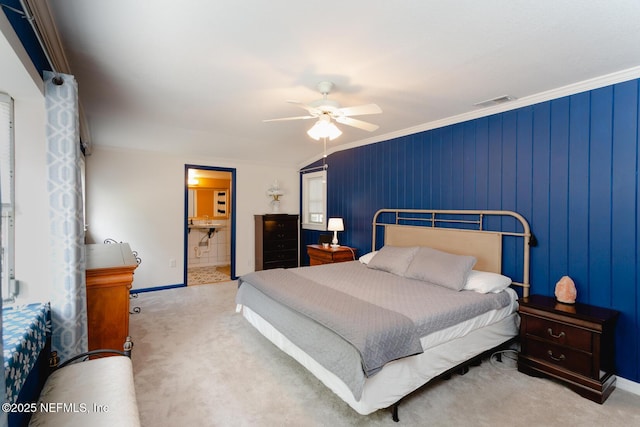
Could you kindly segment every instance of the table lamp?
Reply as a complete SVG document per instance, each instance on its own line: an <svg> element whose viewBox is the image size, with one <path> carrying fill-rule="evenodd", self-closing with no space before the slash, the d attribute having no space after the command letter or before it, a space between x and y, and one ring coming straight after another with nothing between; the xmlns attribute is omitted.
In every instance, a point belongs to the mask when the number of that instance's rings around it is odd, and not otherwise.
<svg viewBox="0 0 640 427"><path fill-rule="evenodd" d="M328 227L326 228L330 231L333 231L333 237L331 247L336 248L340 246L338 243L337 234L338 231L344 231L344 224L342 218L329 218L328 223Z"/></svg>

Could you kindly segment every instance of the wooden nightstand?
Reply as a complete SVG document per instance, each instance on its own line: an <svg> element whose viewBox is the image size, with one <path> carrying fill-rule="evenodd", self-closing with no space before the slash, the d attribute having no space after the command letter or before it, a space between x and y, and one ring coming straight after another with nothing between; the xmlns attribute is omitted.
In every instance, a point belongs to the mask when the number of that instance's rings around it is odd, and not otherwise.
<svg viewBox="0 0 640 427"><path fill-rule="evenodd" d="M521 350L518 357L518 371L535 376L550 376L563 382L582 396L598 403L603 403L615 388L616 378L614 374L614 340L615 324L619 313L613 310L577 303L573 305L558 303L555 298L536 295L519 300Z"/></svg>
<svg viewBox="0 0 640 427"><path fill-rule="evenodd" d="M311 266L356 260L356 249L345 246L340 246L336 248L328 247L330 248L325 248L321 245L314 244L312 245L307 245L307 252L309 256Z"/></svg>

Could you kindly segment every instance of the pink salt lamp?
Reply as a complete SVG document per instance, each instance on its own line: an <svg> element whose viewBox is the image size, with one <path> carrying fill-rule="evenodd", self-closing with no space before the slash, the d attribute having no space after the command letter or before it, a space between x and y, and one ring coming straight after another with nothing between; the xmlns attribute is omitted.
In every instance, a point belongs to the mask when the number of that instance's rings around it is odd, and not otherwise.
<svg viewBox="0 0 640 427"><path fill-rule="evenodd" d="M568 276L563 276L557 283L555 289L555 295L557 300L562 303L569 304L574 304L576 300L577 292L574 281Z"/></svg>

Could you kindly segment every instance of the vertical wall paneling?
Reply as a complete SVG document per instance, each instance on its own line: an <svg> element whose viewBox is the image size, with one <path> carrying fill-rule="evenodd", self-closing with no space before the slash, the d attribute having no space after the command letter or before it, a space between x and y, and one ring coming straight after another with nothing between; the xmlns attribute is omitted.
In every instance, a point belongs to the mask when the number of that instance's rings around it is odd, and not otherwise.
<svg viewBox="0 0 640 427"><path fill-rule="evenodd" d="M464 191L462 191L464 178L464 155L459 154L463 153L464 141L464 127L461 125L456 125L452 131L452 139L451 143L452 149L451 153L452 169L452 181L451 185L452 193L452 206L456 209L462 209L464 205Z"/></svg>
<svg viewBox="0 0 640 427"><path fill-rule="evenodd" d="M434 208L439 209L441 205L441 196L443 191L442 176L442 129L438 129L433 132L430 143L431 151L431 159L430 168L432 172L429 181L429 185L431 189L431 196L430 205Z"/></svg>
<svg viewBox="0 0 640 427"><path fill-rule="evenodd" d="M612 183L611 206L612 210L611 233L612 244L611 249L611 304L625 313L635 312L635 295L637 291L637 273L636 255L637 241L628 238L629 235L637 236L636 221L637 211L635 210L637 193L636 181L637 167L637 114L638 98L637 81L632 81L615 86L613 92L612 143ZM625 346L620 338L633 332L631 325L627 322L620 322L617 346ZM635 351L631 348L625 355L632 360L638 360L637 345ZM636 343L639 337L636 331Z"/></svg>
<svg viewBox="0 0 640 427"><path fill-rule="evenodd" d="M450 126L442 129L440 144L441 160L441 168L440 187L441 191L440 198L440 206L453 206L453 195L454 191L453 184L453 176L454 172L453 167L453 156L452 131L453 127Z"/></svg>
<svg viewBox="0 0 640 427"><path fill-rule="evenodd" d="M638 241L640 237L640 197L638 193L640 190L640 130L640 83L636 81L637 86L636 97L638 101L636 105L637 118L636 121L636 204L635 208L636 216L636 232L634 237L636 244L636 254L635 263L636 267L635 288L635 311L624 313L633 321L635 321L635 325L629 333L624 335L618 334L616 340L625 339L628 335L635 336L635 346L631 343L621 346L617 343L617 348L632 352L635 350L635 356L632 360L630 369L635 366L634 375L628 378L634 377L636 381L640 382L640 336L640 298L640 273L639 269L640 263L640 245Z"/></svg>
<svg viewBox="0 0 640 427"><path fill-rule="evenodd" d="M502 115L489 116L488 141L488 146L487 197L487 209L501 209L502 200L501 199L502 189L502 166L503 161L502 140Z"/></svg>
<svg viewBox="0 0 640 427"><path fill-rule="evenodd" d="M555 291L555 285L561 277L568 274L568 197L568 170L569 114L570 98L563 98L550 102L550 134L549 189L549 253L550 261L549 284Z"/></svg>
<svg viewBox="0 0 640 427"><path fill-rule="evenodd" d="M482 209L505 209L518 211L528 220L539 243L531 252L531 282L533 292L553 296L556 282L565 273L573 278L578 288L578 301L621 311L616 332L616 363L618 375L640 383L640 307L639 277L640 249L637 238L640 227L640 209L638 165L640 158L638 143L640 135L639 80L634 80L462 123L334 153L327 158L329 186L328 203L329 215L343 215L347 229L341 236L341 241L357 248L362 253L370 251L371 219L376 210L383 208ZM505 241L505 265L522 250ZM303 232L304 238L317 242L317 232Z"/></svg>
<svg viewBox="0 0 640 427"><path fill-rule="evenodd" d="M417 163L414 161L416 148L413 138L409 137L407 139L406 148L402 162L407 169L404 179L403 185L405 191L404 196L404 200L415 200L416 195L421 185L421 183L416 179Z"/></svg>
<svg viewBox="0 0 640 427"><path fill-rule="evenodd" d="M501 140L501 150L502 154L501 165L501 181L502 193L500 209L511 210L516 211L517 157L516 159L517 147L516 141L517 133L517 114L514 110L504 114L502 121ZM522 259L522 246L518 244L517 239L505 239L503 249L504 267L514 265L515 259ZM504 219L501 228L506 230L515 231L523 231L519 228L516 228L516 221L511 219ZM505 273L516 280L522 281L521 275L513 270L505 270Z"/></svg>
<svg viewBox="0 0 640 427"><path fill-rule="evenodd" d="M613 87L607 87L592 91L591 102L591 116L589 190L589 213L590 217L589 242L590 251L589 256L590 271L589 282L589 299L597 304L610 305L611 299L611 235L612 219L611 215L612 173L612 111Z"/></svg>
<svg viewBox="0 0 640 427"><path fill-rule="evenodd" d="M568 192L567 196L568 208L568 232L569 238L567 244L567 273L574 281L579 293L588 299L589 269L589 178L590 152L589 131L590 109L590 93L582 93L571 97L570 102L568 159Z"/></svg>
<svg viewBox="0 0 640 427"><path fill-rule="evenodd" d="M476 189L475 185L476 169L475 165L476 157L476 148L475 137L476 133L475 128L476 121L471 121L462 124L464 130L463 137L464 139L461 153L463 158L463 177L462 188L460 191L463 195L463 209L472 209L476 208Z"/></svg>
<svg viewBox="0 0 640 427"><path fill-rule="evenodd" d="M533 170L531 162L533 149L533 107L525 107L517 111L516 150L516 168L518 173L516 183L516 211L522 214L530 221L532 217L533 195L531 189L533 185ZM537 230L532 231L537 235Z"/></svg>
<svg viewBox="0 0 640 427"><path fill-rule="evenodd" d="M476 173L475 178L475 209L487 209L488 173L489 157L488 148L488 118L482 118L477 120L476 129L476 133L474 142L476 155L475 169Z"/></svg>
<svg viewBox="0 0 640 427"><path fill-rule="evenodd" d="M547 294L553 293L554 289L550 282L549 265L549 247L550 243L549 228L550 219L549 204L549 190L550 186L549 175L550 141L550 103L543 103L533 106L532 157L531 161L532 175L532 195L533 201L531 217L530 221L537 223L536 234L539 245L547 249L543 251L533 251L531 255L532 262L537 266L532 271L531 281L537 291Z"/></svg>

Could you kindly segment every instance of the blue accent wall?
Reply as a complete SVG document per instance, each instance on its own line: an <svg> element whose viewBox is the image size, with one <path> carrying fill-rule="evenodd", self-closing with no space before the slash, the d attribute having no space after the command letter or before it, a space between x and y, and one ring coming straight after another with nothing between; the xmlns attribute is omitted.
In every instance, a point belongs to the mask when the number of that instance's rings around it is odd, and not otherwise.
<svg viewBox="0 0 640 427"><path fill-rule="evenodd" d="M618 84L498 114L386 141L334 153L328 157L328 216L344 217L346 231L339 233L340 243L358 248L360 254L370 251L371 222L375 211L381 208L478 209L500 209L518 211L528 220L539 244L531 250L531 292L553 296L556 282L564 275L569 275L576 283L579 302L616 309L621 312L616 331L616 366L620 376L640 383L640 331L639 252L640 209L638 168L640 152L638 148L640 115L639 100L640 79ZM317 232L303 231L302 244L317 243Z"/></svg>

